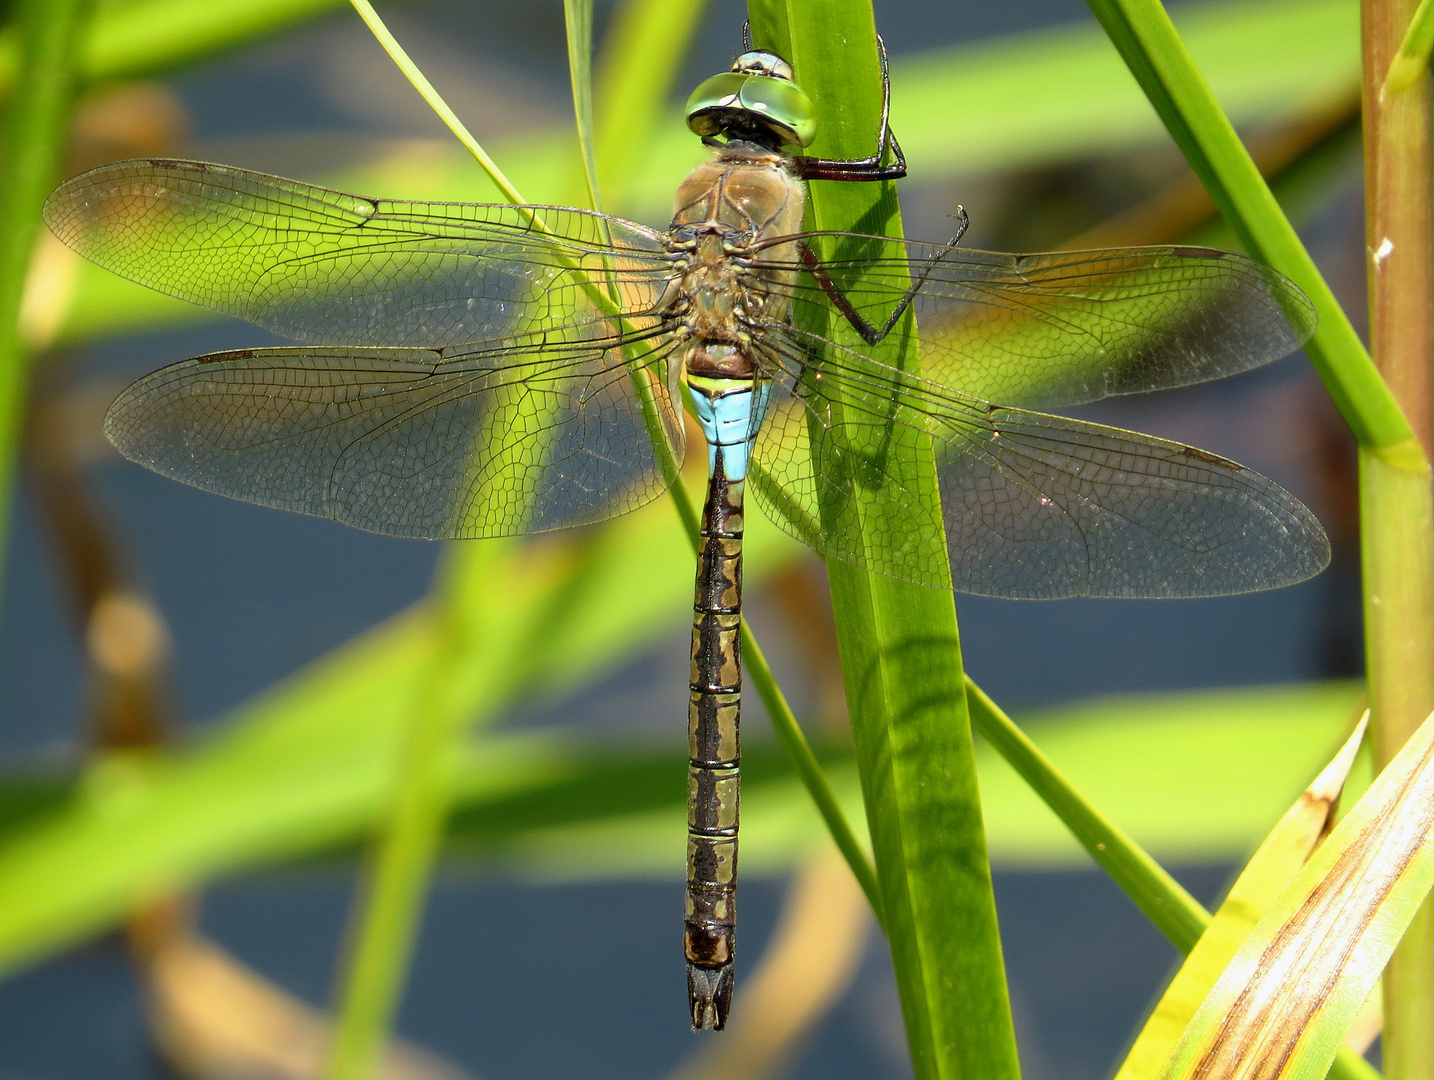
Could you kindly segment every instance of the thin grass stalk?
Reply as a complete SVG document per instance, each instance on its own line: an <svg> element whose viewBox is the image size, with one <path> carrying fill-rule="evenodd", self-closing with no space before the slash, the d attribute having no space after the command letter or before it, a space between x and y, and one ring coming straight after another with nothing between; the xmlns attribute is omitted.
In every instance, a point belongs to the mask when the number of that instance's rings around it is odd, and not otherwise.
<svg viewBox="0 0 1434 1080"><path fill-rule="evenodd" d="M6 113L0 144L0 565L3 569L17 455L22 438L33 357L22 336L20 314L28 274L41 224L40 212L43 201L55 183L65 149L69 117L73 101L80 47L91 9L90 0L22 0L13 8L20 41L19 81Z"/></svg>
<svg viewBox="0 0 1434 1080"><path fill-rule="evenodd" d="M915 1075L919 1078L1001 1080L1019 1075L981 818L953 598L950 590L911 585L832 561L828 565L846 690L882 901L882 921L890 944ZM755 44L784 54L817 106L820 136L809 152L826 157L862 157L873 151L882 96L871 4L857 0L773 0L750 3ZM893 184L811 184L809 223L816 229L852 229L901 235ZM850 477L853 497L847 508L823 507L823 514L852 514L840 522L875 544L883 516L892 514L880 491L861 490ZM902 442L899 459L918 463L902 483L938 501L933 450L923 435L891 430L884 435ZM911 370L917 362L910 322L877 351L882 360ZM946 566L944 539L925 535L931 565ZM812 430L814 453L819 454L824 432ZM798 318L822 319L820 311L802 311ZM841 339L841 326L819 327Z"/></svg>
<svg viewBox="0 0 1434 1080"><path fill-rule="evenodd" d="M1320 323L1306 350L1329 393L1361 445L1407 467L1423 459L1423 453L1398 402L1373 363L1348 318L1324 280L1190 56L1159 0L1086 0L1189 163L1248 252L1294 279L1315 305Z"/></svg>
<svg viewBox="0 0 1434 1080"><path fill-rule="evenodd" d="M466 636L470 620L460 598L468 592L461 579L483 569L484 555L495 547L488 542L463 549L447 546L434 591L431 654L399 761L389 814L358 894L351 947L345 951L345 966L336 1007L336 1027L324 1074L325 1080L366 1080L385 1051L405 981L452 800L452 782L467 715L451 706L452 690L463 657L470 654Z"/></svg>
<svg viewBox="0 0 1434 1080"><path fill-rule="evenodd" d="M751 679L772 719L773 726L787 754L823 819L839 851L846 861L879 921L882 909L880 890L875 869L854 830L846 818L835 795L792 711L773 679L770 669L750 628L744 620L741 627L743 656Z"/></svg>
<svg viewBox="0 0 1434 1080"><path fill-rule="evenodd" d="M1366 221L1371 350L1376 363L1406 413L1427 455L1434 439L1434 252L1431 248L1429 74L1425 65L1403 72L1396 87L1386 87L1386 77L1410 38L1417 53L1424 37L1414 26L1415 0L1364 0L1362 7ZM1361 450L1361 499L1367 664L1376 764L1387 765L1434 706L1434 533L1429 474ZM1434 903L1426 903L1409 927L1384 976L1384 1063L1392 1080L1434 1080Z"/></svg>
<svg viewBox="0 0 1434 1080"><path fill-rule="evenodd" d="M592 66L592 47L593 19L592 0L564 0L564 9L571 89L588 207L596 211L602 210L593 135L594 121Z"/></svg>

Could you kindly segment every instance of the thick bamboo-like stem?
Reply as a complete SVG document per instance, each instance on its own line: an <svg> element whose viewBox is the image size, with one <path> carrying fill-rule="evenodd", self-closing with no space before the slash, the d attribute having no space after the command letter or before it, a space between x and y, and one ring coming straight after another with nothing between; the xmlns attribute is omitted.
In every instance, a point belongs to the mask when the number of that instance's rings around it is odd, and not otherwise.
<svg viewBox="0 0 1434 1080"><path fill-rule="evenodd" d="M1429 77L1426 71L1402 89L1385 91L1384 81L1416 9L1416 0L1364 0L1362 7L1366 213L1371 352L1427 453L1434 444L1434 268L1431 258ZM1361 449L1361 490L1366 639L1375 753L1380 766L1388 762L1434 706L1434 541L1430 527L1431 488L1428 470ZM1384 1065L1390 1080L1434 1080L1434 906L1426 905L1410 928L1384 975Z"/></svg>

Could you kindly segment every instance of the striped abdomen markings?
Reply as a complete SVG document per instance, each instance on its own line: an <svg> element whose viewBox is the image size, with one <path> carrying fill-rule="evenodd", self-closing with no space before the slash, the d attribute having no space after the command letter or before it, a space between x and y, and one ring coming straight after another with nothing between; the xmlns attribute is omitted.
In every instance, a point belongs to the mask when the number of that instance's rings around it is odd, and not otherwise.
<svg viewBox="0 0 1434 1080"><path fill-rule="evenodd" d="M740 626L742 522L742 482L728 480L719 451L705 506L694 603L689 714L689 799L687 885L684 939L693 1027L722 1029L732 995L739 786Z"/></svg>

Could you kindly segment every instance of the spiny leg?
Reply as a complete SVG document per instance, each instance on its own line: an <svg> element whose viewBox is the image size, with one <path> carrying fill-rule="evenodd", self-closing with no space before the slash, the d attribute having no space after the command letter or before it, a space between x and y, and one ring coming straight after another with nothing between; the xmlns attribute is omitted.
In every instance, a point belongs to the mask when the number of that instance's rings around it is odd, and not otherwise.
<svg viewBox="0 0 1434 1080"><path fill-rule="evenodd" d="M956 247L969 225L969 219L963 207L957 206L958 227L955 235L946 243L946 248L927 260L921 272L907 288L889 316L880 327L876 327L860 314L839 286L833 280L818 256L804 240L800 246L802 264L817 282L832 302L867 344L875 345L887 336L916 297L930 275L950 250Z"/></svg>
<svg viewBox="0 0 1434 1080"><path fill-rule="evenodd" d="M800 156L792 158L793 166L801 178L853 182L892 180L901 179L907 175L907 167L903 152L889 124L890 86L888 57L884 42L878 34L877 39L883 87L883 100L875 153L865 158L855 159L829 159ZM889 147L894 160L883 165Z"/></svg>

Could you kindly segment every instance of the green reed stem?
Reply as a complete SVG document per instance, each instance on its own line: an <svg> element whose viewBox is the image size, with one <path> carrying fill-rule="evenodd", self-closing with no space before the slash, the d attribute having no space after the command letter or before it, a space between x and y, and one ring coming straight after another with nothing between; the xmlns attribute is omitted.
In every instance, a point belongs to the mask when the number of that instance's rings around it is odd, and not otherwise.
<svg viewBox="0 0 1434 1080"><path fill-rule="evenodd" d="M1366 224L1367 231L1370 343L1376 363L1408 416L1417 438L1403 455L1360 449L1361 528L1367 673L1376 764L1387 764L1434 707L1434 497L1427 455L1434 439L1434 245L1431 241L1429 77L1425 61L1401 74L1393 71L1404 57L1427 53L1428 11L1416 12L1414 0L1365 0L1362 11ZM1434 1080L1434 903L1426 903L1415 917L1384 973L1383 1061L1393 1080Z"/></svg>
<svg viewBox="0 0 1434 1080"><path fill-rule="evenodd" d="M468 714L453 707L452 688L472 647L467 639L470 620L461 599L472 591L463 584L469 574L481 574L493 545L448 546L431 594L433 643L427 671L422 675L412 719L405 730L385 825L362 879L354 912L353 935L338 996L336 1027L323 1080L368 1080L385 1050L421 923L428 887L439 854L452 800L452 785Z"/></svg>
<svg viewBox="0 0 1434 1080"><path fill-rule="evenodd" d="M443 99L387 28L368 0L350 0L351 4L395 64L454 136L476 160L508 201L521 206L525 201L495 162Z"/></svg>
<svg viewBox="0 0 1434 1080"><path fill-rule="evenodd" d="M1371 337L1377 369L1190 59L1159 0L1087 0L1221 212L1249 250L1292 278L1312 297L1321 323L1307 350L1318 373L1360 443L1361 529L1368 680L1377 756L1386 761L1434 705L1434 502L1427 451L1431 435L1430 351L1434 338L1430 309L1429 170L1427 78L1419 75L1409 89L1382 99L1383 80L1413 16L1413 0L1367 0L1364 11L1364 88L1368 249L1371 254ZM1434 1044L1427 1038L1434 1016L1434 915L1417 918L1385 981L1387 1061L1399 1080L1434 1080ZM1407 982L1401 974L1402 959L1412 951Z"/></svg>
<svg viewBox="0 0 1434 1080"><path fill-rule="evenodd" d="M30 265L41 228L41 206L56 182L65 148L80 48L92 5L89 0L21 0L14 8L20 48L18 82L5 116L0 145L0 569L3 565L17 455L22 435L33 358L23 336L20 317Z"/></svg>
<svg viewBox="0 0 1434 1080"><path fill-rule="evenodd" d="M1170 942L1184 954L1190 951L1210 920L1210 915L1164 868L1081 794L1033 742L982 689L967 678L966 688L973 728L985 738L1060 819L1078 841Z"/></svg>
<svg viewBox="0 0 1434 1080"><path fill-rule="evenodd" d="M875 870L864 848L842 810L834 792L789 705L782 694L751 629L744 620L742 624L743 661L748 676L754 684L772 719L773 726L795 770L821 815L833 840L855 876L879 922L883 911L879 884Z"/></svg>

